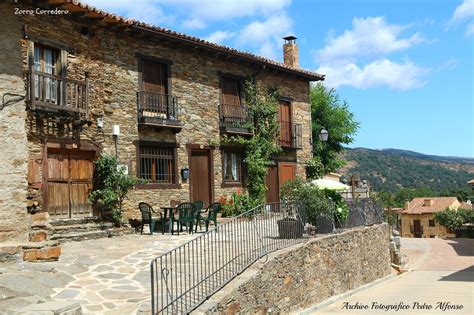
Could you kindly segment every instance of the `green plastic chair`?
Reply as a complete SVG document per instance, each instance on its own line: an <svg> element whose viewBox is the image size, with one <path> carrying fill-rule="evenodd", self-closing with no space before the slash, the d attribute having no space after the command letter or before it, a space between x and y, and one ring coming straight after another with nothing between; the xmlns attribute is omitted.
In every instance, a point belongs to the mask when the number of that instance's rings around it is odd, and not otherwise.
<svg viewBox="0 0 474 315"><path fill-rule="evenodd" d="M194 201L193 204L195 208L196 209L194 209L196 213L201 212L202 208L203 210L204 203L201 201Z"/></svg>
<svg viewBox="0 0 474 315"><path fill-rule="evenodd" d="M138 206L141 213L142 218L141 225L141 234L143 234L143 231L144 225L148 224L149 226L151 236L152 235L155 228L156 223L160 223L162 226L162 233L164 233L163 218L161 213L158 214L160 214L160 218L152 218L152 213L155 213L152 207L148 204L144 202L140 202Z"/></svg>
<svg viewBox="0 0 474 315"><path fill-rule="evenodd" d="M194 232L193 231L193 227L196 219L195 212L194 208L195 210L194 204L189 202L185 202L177 206L178 218L174 221L177 222L177 228L178 236L180 231L182 231L183 224L184 225L186 225L187 231L190 233ZM174 231L172 229L172 235Z"/></svg>
<svg viewBox="0 0 474 315"><path fill-rule="evenodd" d="M208 231L209 223L212 221L217 228L217 214L221 211L222 207L220 203L212 203L207 209L207 213L208 213L207 217L202 216L202 212L197 215L196 220L196 226L195 230L197 233L197 228L198 224L201 228L201 222L205 222L206 232Z"/></svg>

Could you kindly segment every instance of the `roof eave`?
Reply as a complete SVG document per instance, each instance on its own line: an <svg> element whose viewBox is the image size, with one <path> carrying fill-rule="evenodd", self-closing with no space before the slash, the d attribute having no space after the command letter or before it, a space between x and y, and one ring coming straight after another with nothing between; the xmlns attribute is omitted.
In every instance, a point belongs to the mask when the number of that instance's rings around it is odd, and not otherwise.
<svg viewBox="0 0 474 315"><path fill-rule="evenodd" d="M156 35L166 39L178 42L185 43L189 44L193 46L198 46L204 49L228 55L238 59L246 61L252 63L257 64L280 71L292 74L293 75L304 78L310 81L322 81L325 79L325 75L313 74L308 73L294 69L279 66L275 64L247 56L241 53L228 51L228 50L210 46L208 44L195 41L176 36L173 35L137 25L129 24L130 27L143 31L150 32Z"/></svg>

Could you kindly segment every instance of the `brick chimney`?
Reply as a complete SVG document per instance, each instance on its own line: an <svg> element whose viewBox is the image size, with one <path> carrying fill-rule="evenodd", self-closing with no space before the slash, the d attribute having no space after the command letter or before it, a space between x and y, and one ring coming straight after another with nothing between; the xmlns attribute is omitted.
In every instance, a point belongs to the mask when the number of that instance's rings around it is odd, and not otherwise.
<svg viewBox="0 0 474 315"><path fill-rule="evenodd" d="M409 210L410 201L405 201L405 205L404 210Z"/></svg>
<svg viewBox="0 0 474 315"><path fill-rule="evenodd" d="M297 38L293 36L290 35L283 38L285 42L283 46L284 58L284 64L291 67L298 68L299 66L299 58L298 47L295 42Z"/></svg>

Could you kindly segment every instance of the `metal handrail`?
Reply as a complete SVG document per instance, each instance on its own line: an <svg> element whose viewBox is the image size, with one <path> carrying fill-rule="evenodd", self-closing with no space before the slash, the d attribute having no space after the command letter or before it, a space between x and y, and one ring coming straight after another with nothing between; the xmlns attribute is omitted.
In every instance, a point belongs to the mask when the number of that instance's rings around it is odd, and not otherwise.
<svg viewBox="0 0 474 315"><path fill-rule="evenodd" d="M152 314L186 314L190 312L255 262L272 252L308 240L305 228L307 219L302 203L283 202L263 204L233 218L229 222L222 224L195 238L153 259L150 265L151 271L151 296ZM329 215L323 215L316 219L318 233L335 233L348 229L382 222L381 214L384 208L372 199L348 203L350 216L346 222L340 222L333 205L333 209Z"/></svg>
<svg viewBox="0 0 474 315"><path fill-rule="evenodd" d="M270 203L258 206L203 234L159 256L151 262L152 289L152 310L153 314L161 313L166 314L184 314L191 311L235 277L256 261L271 252L297 243L307 239L303 234L304 216L301 212L301 206L293 203ZM287 224L290 232L284 234L284 238L280 238L281 230Z"/></svg>
<svg viewBox="0 0 474 315"><path fill-rule="evenodd" d="M286 147L299 149L302 148L302 124L293 123L289 121L280 121L280 135L278 141L279 145Z"/></svg>
<svg viewBox="0 0 474 315"><path fill-rule="evenodd" d="M153 92L145 91L138 91L137 94L138 118L141 119L145 118L148 119L159 119L172 120L177 121L179 112L178 101L176 97L171 95Z"/></svg>
<svg viewBox="0 0 474 315"><path fill-rule="evenodd" d="M235 105L221 103L219 106L219 116L220 126L223 127L250 129L253 122L250 115L249 110L246 106L242 105L239 106Z"/></svg>

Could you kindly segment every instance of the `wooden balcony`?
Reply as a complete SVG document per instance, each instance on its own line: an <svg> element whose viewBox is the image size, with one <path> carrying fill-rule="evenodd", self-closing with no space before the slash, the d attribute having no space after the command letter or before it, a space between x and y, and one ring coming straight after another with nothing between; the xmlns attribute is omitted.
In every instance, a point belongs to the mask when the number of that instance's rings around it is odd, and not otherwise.
<svg viewBox="0 0 474 315"><path fill-rule="evenodd" d="M298 149L302 149L302 125L293 123L286 121L280 121L280 137L278 141L279 145L285 148Z"/></svg>
<svg viewBox="0 0 474 315"><path fill-rule="evenodd" d="M83 81L74 80L66 77L63 77L36 71L32 68L29 73L29 109L35 111L42 111L62 113L73 114L82 114L88 117L89 105L88 78Z"/></svg>
<svg viewBox="0 0 474 315"><path fill-rule="evenodd" d="M137 93L138 120L139 124L144 126L171 128L177 131L182 130L182 125L178 118L178 114L179 110L177 98L172 95L141 91Z"/></svg>
<svg viewBox="0 0 474 315"><path fill-rule="evenodd" d="M252 126L253 122L249 114L247 107L243 106L239 106L223 104L219 104L219 119L221 131L224 132L233 134L252 135Z"/></svg>

